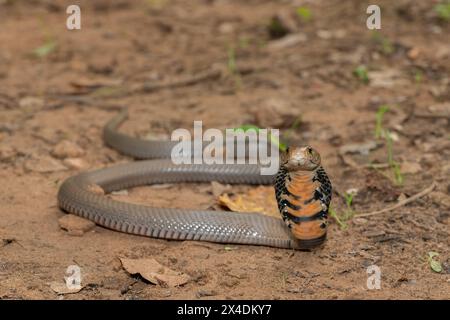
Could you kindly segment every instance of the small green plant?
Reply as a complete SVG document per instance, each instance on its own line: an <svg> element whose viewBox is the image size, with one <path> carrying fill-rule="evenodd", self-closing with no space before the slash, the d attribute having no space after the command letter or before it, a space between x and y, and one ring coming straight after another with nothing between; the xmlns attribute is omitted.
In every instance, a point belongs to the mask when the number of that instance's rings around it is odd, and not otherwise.
<svg viewBox="0 0 450 320"><path fill-rule="evenodd" d="M230 74L234 79L236 88L240 88L242 84L242 81L239 72L237 72L236 55L236 51L234 47L235 46L229 45L227 51L227 67Z"/></svg>
<svg viewBox="0 0 450 320"><path fill-rule="evenodd" d="M39 58L43 58L50 54L50 53L54 52L57 47L57 45L56 41L49 39L42 45L38 47L33 50L33 55Z"/></svg>
<svg viewBox="0 0 450 320"><path fill-rule="evenodd" d="M381 52L386 55L390 55L390 54L394 53L395 49L390 39L380 33L376 31L372 33L372 37L375 42L380 48Z"/></svg>
<svg viewBox="0 0 450 320"><path fill-rule="evenodd" d="M394 176L394 183L397 185L402 185L404 181L404 178L400 168L400 164L394 160L393 151L393 142L392 135L388 130L383 127L383 121L385 114L389 111L390 107L387 105L381 105L376 113L375 138L377 139L384 138L386 143L388 167L391 169Z"/></svg>
<svg viewBox="0 0 450 320"><path fill-rule="evenodd" d="M307 22L311 20L312 17L312 13L310 9L306 7L302 6L296 9L296 14L299 19L303 22Z"/></svg>
<svg viewBox="0 0 450 320"><path fill-rule="evenodd" d="M287 150L287 146L285 143L281 142L278 138L274 136L269 133L269 137L272 143L278 146L279 150L283 152L284 152ZM232 129L235 131L240 130L244 130L242 131L246 132L250 130L254 130L257 133L262 129L258 127L258 126L246 124L247 125L242 125L239 127Z"/></svg>
<svg viewBox="0 0 450 320"><path fill-rule="evenodd" d="M352 207L353 201L355 194L354 192L346 192L344 195L345 205L346 203L346 208L343 212L339 213L330 205L329 210L329 214L338 224L340 228L344 230L348 227L347 222L355 216L355 212Z"/></svg>
<svg viewBox="0 0 450 320"><path fill-rule="evenodd" d="M414 73L414 80L416 84L418 84L422 83L423 79L423 72L420 70L416 70Z"/></svg>
<svg viewBox="0 0 450 320"><path fill-rule="evenodd" d="M439 253L431 251L427 253L429 254L428 255L427 260L430 267L433 271L437 273L441 273L443 269L441 263L437 260L434 258L439 256Z"/></svg>
<svg viewBox="0 0 450 320"><path fill-rule="evenodd" d="M389 106L387 105L381 105L376 113L376 121L375 134L375 138L377 138L378 139L384 135L384 130L382 125L384 114L389 111Z"/></svg>
<svg viewBox="0 0 450 320"><path fill-rule="evenodd" d="M330 205L329 208L329 212L328 210L330 217L331 217L335 220L341 229L345 230L348 226L345 222L341 220L340 215L338 215L335 209Z"/></svg>
<svg viewBox="0 0 450 320"><path fill-rule="evenodd" d="M389 166L393 172L395 184L400 185L402 185L404 180L400 168L400 164L393 159L393 144L392 137L391 133L387 130L385 132L385 136L387 148L388 158L388 162Z"/></svg>
<svg viewBox="0 0 450 320"><path fill-rule="evenodd" d="M355 193L346 193L344 196L347 207L350 210L352 210L351 207Z"/></svg>
<svg viewBox="0 0 450 320"><path fill-rule="evenodd" d="M236 72L236 58L235 49L234 47L230 45L227 50L227 67L229 71L231 74L235 74Z"/></svg>
<svg viewBox="0 0 450 320"><path fill-rule="evenodd" d="M250 46L250 42L251 42L249 38L245 36L243 36L239 38L239 48L242 49L246 49Z"/></svg>
<svg viewBox="0 0 450 320"><path fill-rule="evenodd" d="M434 6L434 10L437 14L439 19L440 19L447 22L450 21L450 2L445 2L447 3L440 3Z"/></svg>
<svg viewBox="0 0 450 320"><path fill-rule="evenodd" d="M368 71L366 67L367 66L361 65L354 69L353 73L359 80L365 84L368 84L369 82Z"/></svg>
<svg viewBox="0 0 450 320"><path fill-rule="evenodd" d="M302 121L302 119L301 115L295 119L290 128L283 132L282 136L282 140L286 142L286 144L289 144L290 137L293 132L294 131L299 128L300 125Z"/></svg>

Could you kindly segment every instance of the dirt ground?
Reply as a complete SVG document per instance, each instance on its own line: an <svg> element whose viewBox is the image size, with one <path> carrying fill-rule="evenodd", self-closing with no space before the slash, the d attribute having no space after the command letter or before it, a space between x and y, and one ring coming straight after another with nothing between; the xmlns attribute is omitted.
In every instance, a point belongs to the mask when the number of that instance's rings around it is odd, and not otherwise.
<svg viewBox="0 0 450 320"><path fill-rule="evenodd" d="M382 12L382 28L378 31L366 29L367 1L273 1L195 0L77 1L81 8L82 30L66 30L66 8L72 1L0 0L0 299L450 299L450 182L450 104L450 69L449 22L436 11L437 1L376 1ZM74 236L61 229L57 220L65 215L56 206L56 193L63 179L82 171L134 160L103 145L102 126L124 106L129 108L130 118L120 130L141 137L167 137L175 128L192 128L194 120L203 120L205 127L234 128L247 123L281 128L290 144L311 144L319 151L336 191L332 205L340 223L331 217L326 246L312 251L296 251L254 246L225 245L190 241L177 242L134 236L97 227L81 236ZM217 208L210 183L138 187L116 197L129 201L158 206L189 208ZM190 276L189 283L172 288L152 284L125 271L118 258L155 258L160 264ZM74 294L57 294L49 284L63 280L68 265L81 266L83 290ZM435 181L437 188L420 199L388 212L360 218L358 214L386 208L429 187ZM374 264L381 269L381 290L367 289L367 267ZM375 138L376 114L384 104L390 107L383 117L381 137ZM358 190L349 209L344 199L348 189ZM68 141L72 143L69 154L57 151ZM435 262L433 271L427 256L436 251ZM249 186L233 186L237 192L248 190Z"/></svg>

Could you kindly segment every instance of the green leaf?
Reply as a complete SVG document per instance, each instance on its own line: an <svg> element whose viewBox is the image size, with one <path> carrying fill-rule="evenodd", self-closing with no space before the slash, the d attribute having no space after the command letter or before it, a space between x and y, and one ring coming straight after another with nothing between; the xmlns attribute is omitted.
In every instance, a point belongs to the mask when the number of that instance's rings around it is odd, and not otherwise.
<svg viewBox="0 0 450 320"><path fill-rule="evenodd" d="M339 227L343 230L347 229L348 225L343 221L340 219L337 213L331 205L329 207L329 213L330 217L331 217L338 223Z"/></svg>
<svg viewBox="0 0 450 320"><path fill-rule="evenodd" d="M255 125L251 125L247 124L245 125L241 125L240 127L234 128L232 129L236 132L238 130L242 130L245 132L249 131L250 130L255 130L253 131L258 132L262 129ZM269 136L271 140L271 142L278 146L279 150L283 151L284 153L287 149L287 145L269 133Z"/></svg>
<svg viewBox="0 0 450 320"><path fill-rule="evenodd" d="M431 259L435 257L439 256L439 253L431 251L429 252L428 253L429 259Z"/></svg>
<svg viewBox="0 0 450 320"><path fill-rule="evenodd" d="M384 114L389 111L389 106L387 105L381 105L376 113L376 121L375 136L377 139L381 137L383 132L383 127L382 125Z"/></svg>
<svg viewBox="0 0 450 320"><path fill-rule="evenodd" d="M33 50L33 54L38 57L41 58L42 58L53 52L56 48L57 46L56 41L51 40L53 41L48 41L43 45Z"/></svg>
<svg viewBox="0 0 450 320"><path fill-rule="evenodd" d="M440 262L435 260L431 260L430 262L430 266L433 271L437 273L441 273L442 271L442 266Z"/></svg>
<svg viewBox="0 0 450 320"><path fill-rule="evenodd" d="M440 256L439 255L439 253L431 251L429 252L428 253L428 260L430 267L433 271L437 273L441 273L443 269L441 263L433 258Z"/></svg>
<svg viewBox="0 0 450 320"><path fill-rule="evenodd" d="M259 132L260 128L258 126L254 125L246 124L247 125L242 125L239 127L232 129L235 131L240 130L244 130L242 131L246 132L250 130L253 130L257 132Z"/></svg>
<svg viewBox="0 0 450 320"><path fill-rule="evenodd" d="M354 194L350 193L347 193L343 196L345 196L345 201L348 208L350 208L353 202Z"/></svg>
<svg viewBox="0 0 450 320"><path fill-rule="evenodd" d="M368 84L369 82L368 72L366 67L363 65L356 67L353 72L356 77L365 84Z"/></svg>
<svg viewBox="0 0 450 320"><path fill-rule="evenodd" d="M434 8L435 12L437 13L439 18L446 21L450 21L450 3L439 3L441 4L437 4Z"/></svg>
<svg viewBox="0 0 450 320"><path fill-rule="evenodd" d="M306 7L299 7L296 9L296 13L299 18L304 22L308 22L312 17L312 14L310 9Z"/></svg>

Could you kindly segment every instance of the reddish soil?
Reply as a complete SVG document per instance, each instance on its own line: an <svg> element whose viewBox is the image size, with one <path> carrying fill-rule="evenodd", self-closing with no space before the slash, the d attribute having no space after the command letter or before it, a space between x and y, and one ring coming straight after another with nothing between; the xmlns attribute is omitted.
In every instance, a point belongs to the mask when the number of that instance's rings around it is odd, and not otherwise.
<svg viewBox="0 0 450 320"><path fill-rule="evenodd" d="M366 1L247 1L215 0L79 1L82 12L82 30L66 30L66 8L72 1L0 0L0 299L378 299L450 299L450 196L450 149L449 130L450 72L449 22L439 18L435 11L436 1L377 1L382 10L382 29L376 33L366 28ZM101 135L103 124L125 106L129 108L130 118L120 130L139 137L163 136L180 127L192 128L194 120L203 120L206 127L227 128L253 123L263 126L281 126L282 133L290 130L290 144L312 144L320 153L337 193L333 198L333 207L342 220L346 207L343 196L350 187L358 190L351 206L355 216L346 219L344 228L331 218L327 241L324 247L309 252L252 246L170 241L134 236L97 227L81 236L73 236L60 228L57 220L64 215L56 206L56 193L63 179L82 171L134 160L104 146ZM129 201L167 207L200 208L217 207L210 184L184 184L161 187L139 187L116 197ZM118 258L154 258L163 265L192 277L184 286L171 288L155 285L124 271ZM390 168L372 169L366 163L386 163L388 146L384 138L374 139L376 112L381 105L390 105L382 126L393 134L392 156L399 165L404 181L397 185ZM50 282L62 280L68 265L81 266L84 287L79 293L59 295L50 288ZM77 144L83 151L74 156L81 164L76 170L53 151L65 139ZM386 208L429 187L435 180L437 187L422 198L392 211L363 218L357 214ZM275 117L263 117L273 100L293 119L301 117L300 125L294 128ZM367 267L376 264L381 270L381 290L367 290ZM341 148L372 141L379 145L364 155L340 152ZM268 27L276 14L287 34L279 40L270 38ZM437 252L442 272L433 272L427 259L428 252ZM220 76L191 82L181 80L218 69ZM313 16L306 21L295 14L297 6L308 7ZM361 64L367 67L368 83L353 74ZM291 46L278 42L288 37L294 40ZM235 186L237 192L251 187Z"/></svg>

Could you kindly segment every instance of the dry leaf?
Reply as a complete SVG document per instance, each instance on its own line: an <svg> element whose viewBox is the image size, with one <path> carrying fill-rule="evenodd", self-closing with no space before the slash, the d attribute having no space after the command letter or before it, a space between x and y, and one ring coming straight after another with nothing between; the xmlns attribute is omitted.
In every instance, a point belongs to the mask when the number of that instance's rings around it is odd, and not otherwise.
<svg viewBox="0 0 450 320"><path fill-rule="evenodd" d="M67 214L58 219L59 224L62 229L67 230L70 235L82 236L83 234L92 229L95 227L95 223L91 221L75 215L73 214Z"/></svg>
<svg viewBox="0 0 450 320"><path fill-rule="evenodd" d="M251 189L245 193L236 195L231 197L227 194L220 195L218 199L219 204L228 208L232 211L237 212L257 212L265 215L274 217L282 219L281 218L276 201L275 196L275 192L273 187L259 186L259 187Z"/></svg>
<svg viewBox="0 0 450 320"><path fill-rule="evenodd" d="M185 284L190 280L189 276L183 273L172 270L162 265L152 258L146 259L132 259L120 258L120 259L125 270L131 274L139 274L145 279L154 284L158 284L162 286L166 286L171 287L179 286Z"/></svg>
<svg viewBox="0 0 450 320"><path fill-rule="evenodd" d="M227 184L227 185L222 184L216 181L212 181L211 184L212 189L212 193L215 197L219 197L221 195L226 191L230 191L231 189L231 185Z"/></svg>

